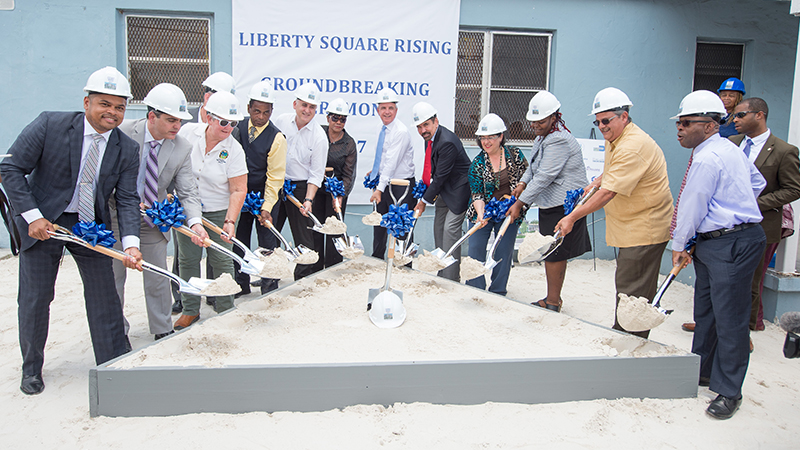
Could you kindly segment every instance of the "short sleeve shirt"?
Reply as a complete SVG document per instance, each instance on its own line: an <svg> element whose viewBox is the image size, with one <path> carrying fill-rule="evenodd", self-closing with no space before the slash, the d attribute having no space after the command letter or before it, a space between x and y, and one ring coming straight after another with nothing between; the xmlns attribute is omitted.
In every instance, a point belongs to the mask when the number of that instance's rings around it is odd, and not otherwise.
<svg viewBox="0 0 800 450"><path fill-rule="evenodd" d="M662 151L655 141L635 124L630 123L623 130L622 134L613 142L605 142L605 159L601 187L617 194L605 207L606 219L606 241L609 246L620 247L631 247L657 244L668 241L673 207L665 159Z"/></svg>

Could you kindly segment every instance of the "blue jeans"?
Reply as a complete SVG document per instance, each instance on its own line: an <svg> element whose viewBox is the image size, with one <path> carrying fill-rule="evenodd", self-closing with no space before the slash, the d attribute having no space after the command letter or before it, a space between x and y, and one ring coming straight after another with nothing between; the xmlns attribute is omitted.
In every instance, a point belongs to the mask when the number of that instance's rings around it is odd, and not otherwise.
<svg viewBox="0 0 800 450"><path fill-rule="evenodd" d="M494 253L494 260L499 261L492 271L489 291L501 295L506 295L508 279L512 263L514 246L519 225L512 221L499 243ZM502 226L502 222L490 222L474 233L469 240L469 257L482 262L486 261L487 246L492 231L497 233ZM467 285L481 289L486 289L485 277L481 276L474 279L466 281ZM469 226L475 226L472 221Z"/></svg>

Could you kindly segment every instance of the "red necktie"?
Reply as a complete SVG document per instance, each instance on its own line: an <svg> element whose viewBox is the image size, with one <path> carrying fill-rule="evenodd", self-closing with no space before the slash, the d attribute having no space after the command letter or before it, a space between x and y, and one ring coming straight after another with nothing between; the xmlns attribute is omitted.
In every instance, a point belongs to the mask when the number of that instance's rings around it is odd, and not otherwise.
<svg viewBox="0 0 800 450"><path fill-rule="evenodd" d="M683 178L681 186L674 210L671 222L670 231L670 236L672 237L676 225L678 209L678 204L679 206L681 196L686 184L686 180L689 172L689 170L692 164L693 156L693 151L690 156L685 174Z"/></svg>
<svg viewBox="0 0 800 450"><path fill-rule="evenodd" d="M432 141L427 141L424 164L423 173L422 178L424 183L428 186L430 186L431 180L431 161L432 145Z"/></svg>

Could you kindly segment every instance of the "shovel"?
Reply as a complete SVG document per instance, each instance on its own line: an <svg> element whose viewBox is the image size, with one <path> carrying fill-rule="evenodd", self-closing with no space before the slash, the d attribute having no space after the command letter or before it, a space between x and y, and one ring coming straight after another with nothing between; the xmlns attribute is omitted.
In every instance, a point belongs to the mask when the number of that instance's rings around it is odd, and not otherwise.
<svg viewBox="0 0 800 450"><path fill-rule="evenodd" d="M229 236L224 230L205 218L202 218L202 222L204 226L221 235L228 237L233 243L235 245L242 250L244 254L243 259L255 267L259 274L264 267L264 263L260 258L238 239L233 236Z"/></svg>
<svg viewBox="0 0 800 450"><path fill-rule="evenodd" d="M307 211L308 216L312 220L314 225L308 228L323 234L327 234L323 232L323 226L321 222L315 217L311 211ZM303 212L303 205L297 198L290 194L285 196Z"/></svg>
<svg viewBox="0 0 800 450"><path fill-rule="evenodd" d="M553 235L555 241L543 247L524 258L518 263L525 264L536 262L541 262L557 250L563 242L564 239L559 230ZM581 199L576 204L573 210L584 204L596 192L598 188L597 186L593 186L589 191L585 193Z"/></svg>
<svg viewBox="0 0 800 450"><path fill-rule="evenodd" d="M268 221L264 221L263 225L271 231L283 244L287 251L285 253L289 262L294 261L301 253L305 253L311 250L306 247L301 245L296 248L292 247L291 245L275 227L272 223Z"/></svg>
<svg viewBox="0 0 800 450"><path fill-rule="evenodd" d="M387 264L385 282L384 286L379 289L369 288L367 309L369 317L373 324L380 328L395 328L401 326L406 317L406 311L403 305L402 298L402 292L398 290L392 290L390 284L395 248L395 238L389 233L387 256ZM392 180L390 184L397 185L401 185L405 184L406 188L404 194L400 199L401 202L408 193L409 182L406 180ZM400 202L392 195L395 205Z"/></svg>
<svg viewBox="0 0 800 450"><path fill-rule="evenodd" d="M666 310L660 307L660 302L664 294L671 283L684 267L685 268L688 264L688 258L682 258L676 266L674 266L660 287L653 299L651 304L663 314L670 315L674 310ZM691 256L694 251L694 246L688 252Z"/></svg>
<svg viewBox="0 0 800 450"><path fill-rule="evenodd" d="M412 241L412 236L413 232L418 220L422 213L417 209L413 215L414 221L406 239L401 241L399 240L401 255L406 258L410 258L414 256L418 251L419 245Z"/></svg>
<svg viewBox="0 0 800 450"><path fill-rule="evenodd" d="M502 238L507 229L510 225L511 221L511 217L506 217L491 246L486 256L486 261L484 265L484 268L487 272L495 267L499 262L493 259L493 255L495 251L497 246Z"/></svg>
<svg viewBox="0 0 800 450"><path fill-rule="evenodd" d="M473 234L478 230L484 226L485 224L481 222L477 222L473 227L468 230L468 232L457 241L451 247L446 253L439 248L434 249L431 254L435 256L447 267L455 263L457 261L451 255L455 250L457 248Z"/></svg>
<svg viewBox="0 0 800 450"><path fill-rule="evenodd" d="M174 274L150 263L143 260L141 262L144 269L165 277L177 284L180 292L191 295L201 295L200 292L211 284L214 280L203 279L195 277L190 278L188 282ZM83 239L73 234L68 230L54 223L53 225L57 232L50 232L50 237L63 241L77 244L98 252L115 259L122 261L128 258L127 254L118 250L101 246L94 246Z"/></svg>

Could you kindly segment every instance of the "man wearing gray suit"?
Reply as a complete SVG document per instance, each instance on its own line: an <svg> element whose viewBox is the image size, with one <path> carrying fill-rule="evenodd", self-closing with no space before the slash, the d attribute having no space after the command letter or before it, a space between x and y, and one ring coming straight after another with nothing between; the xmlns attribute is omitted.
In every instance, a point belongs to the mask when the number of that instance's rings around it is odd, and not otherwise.
<svg viewBox="0 0 800 450"><path fill-rule="evenodd" d="M137 192L142 203L151 208L154 201L163 201L169 193L175 192L183 205L187 223L200 237L193 238L194 243L202 246L202 239L208 237L201 220L201 204L196 184L193 178L190 154L191 144L183 138L178 136L182 120L189 120L193 117L187 112L187 102L184 94L179 87L169 83L163 83L154 87L142 101L148 106L147 118L134 121L125 121L119 128L135 141L140 151L139 171L137 181ZM154 273L144 272L143 277L149 327L150 332L158 340L174 332L171 319L172 303L170 280ZM140 228L141 250L144 260L159 267L166 269L167 244L170 237L169 231L162 232L148 219L142 218ZM115 261L113 265L117 293L123 306L126 270L121 262ZM112 215L112 225L116 234L119 225ZM125 320L125 331L127 336L129 325Z"/></svg>
<svg viewBox="0 0 800 450"><path fill-rule="evenodd" d="M139 162L136 144L116 128L122 121L130 95L130 86L124 76L111 66L93 72L85 86L84 112L44 112L23 130L9 150L11 156L0 162L0 172L7 195L15 213L14 220L22 235L19 271L18 304L19 338L23 361L21 390L28 395L40 394L44 388L42 373L49 322L49 306L55 295L55 281L65 246L75 258L83 281L86 310L96 363L101 364L129 351L124 334L122 309L114 287L111 259L90 249L50 238L55 224L69 229L79 221L110 224L109 199L113 192L116 199L123 247L129 256L124 263L127 267L141 269L139 246L139 206L135 188Z"/></svg>

